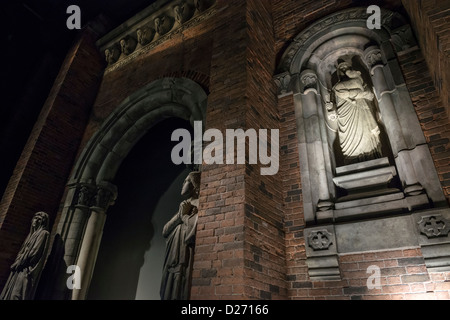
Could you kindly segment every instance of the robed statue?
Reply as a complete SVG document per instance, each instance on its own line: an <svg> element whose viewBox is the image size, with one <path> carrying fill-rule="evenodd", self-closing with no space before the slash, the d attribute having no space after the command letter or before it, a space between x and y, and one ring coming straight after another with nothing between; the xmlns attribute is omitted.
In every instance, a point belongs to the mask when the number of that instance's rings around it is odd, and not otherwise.
<svg viewBox="0 0 450 320"><path fill-rule="evenodd" d="M14 262L10 268L10 274L5 286L0 296L0 300L33 300L42 270L48 247L49 237L48 225L49 221L48 213L42 212L37 212L32 219L30 231L19 252Z"/></svg>
<svg viewBox="0 0 450 320"><path fill-rule="evenodd" d="M181 202L178 211L163 228L163 235L166 239L166 248L160 292L160 296L162 300L187 300L189 297L190 283L193 260L198 214L198 200L200 184L200 172L196 171L190 173L184 181L181 194L189 198Z"/></svg>
<svg viewBox="0 0 450 320"><path fill-rule="evenodd" d="M338 66L338 71L339 81L333 88L337 109L337 117L339 133L339 142L344 158L344 164L348 164L381 158L381 152L380 129L375 114L373 102L374 98L374 94L363 80L360 71L353 70L349 62L341 62Z"/></svg>

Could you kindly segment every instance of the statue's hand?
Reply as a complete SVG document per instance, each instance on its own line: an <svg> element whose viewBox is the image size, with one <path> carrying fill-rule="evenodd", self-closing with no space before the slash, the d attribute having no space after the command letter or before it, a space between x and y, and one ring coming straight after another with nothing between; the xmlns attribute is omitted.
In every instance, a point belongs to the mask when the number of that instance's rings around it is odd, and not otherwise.
<svg viewBox="0 0 450 320"><path fill-rule="evenodd" d="M185 215L190 213L192 207L191 203L187 201L183 201L180 205L180 210L182 215Z"/></svg>

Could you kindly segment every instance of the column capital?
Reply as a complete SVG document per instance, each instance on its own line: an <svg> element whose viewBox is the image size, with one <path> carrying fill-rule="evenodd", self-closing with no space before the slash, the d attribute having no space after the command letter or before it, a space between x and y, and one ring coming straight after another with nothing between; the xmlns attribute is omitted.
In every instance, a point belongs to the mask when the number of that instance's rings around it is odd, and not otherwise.
<svg viewBox="0 0 450 320"><path fill-rule="evenodd" d="M300 90L303 94L307 94L312 91L316 94L318 94L318 88L317 90L318 83L318 79L317 75L314 70L309 69L305 69L307 70L302 71L299 77L300 79L300 86L301 86Z"/></svg>
<svg viewBox="0 0 450 320"><path fill-rule="evenodd" d="M114 204L114 203L117 198L118 191L117 190L117 186L109 182L104 181L97 184L96 188L96 192L93 203L91 209L97 211L101 211L105 212L109 206Z"/></svg>
<svg viewBox="0 0 450 320"><path fill-rule="evenodd" d="M378 67L382 67L383 65L382 53L380 48L376 46L372 46L367 48L364 52L364 60L370 71L373 76L373 70Z"/></svg>

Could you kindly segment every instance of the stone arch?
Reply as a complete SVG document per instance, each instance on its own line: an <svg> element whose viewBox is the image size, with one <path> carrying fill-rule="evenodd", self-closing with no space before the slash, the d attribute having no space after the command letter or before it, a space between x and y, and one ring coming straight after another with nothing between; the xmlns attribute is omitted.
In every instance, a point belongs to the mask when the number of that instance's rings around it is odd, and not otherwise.
<svg viewBox="0 0 450 320"><path fill-rule="evenodd" d="M307 250L309 273L312 279L330 280L339 278L337 259L339 243L344 243L349 236L336 234L334 223L346 223L395 214L410 214L416 210L445 205L445 200L434 165L398 63L397 55L416 45L411 28L400 14L381 9L381 28L372 30L367 27L367 8L350 8L322 18L295 37L282 56L275 81L278 86L279 96L293 95L299 142L299 154L302 185L304 218L308 227L305 231L305 238L309 244ZM361 62L358 68L374 96L371 100L377 107L389 145L391 157L384 156L370 161L361 161L354 165L339 165L336 160L334 147L339 136L337 120L339 116L337 102L332 100L333 88L338 72L338 61L346 58ZM326 236L331 246L325 251L314 246L314 240ZM388 184L395 178L399 180L399 186L394 188ZM364 243L365 230L355 242ZM392 241L389 245L394 248L396 244Z"/></svg>
<svg viewBox="0 0 450 320"><path fill-rule="evenodd" d="M75 166L69 182L61 218L56 235L62 244L63 258L65 266L77 265L82 272L81 281L81 289L74 289L71 294L71 299L84 299L87 293L100 243L103 228L108 207L113 204L119 192L112 182L121 163L133 147L148 130L161 120L171 117L177 117L190 121L192 125L196 121L205 121L207 100L207 95L200 85L188 78L164 78L154 81L140 89L125 99L103 123L101 127L90 140L82 152ZM67 298L68 293L65 287L66 283L60 280L55 289L57 297Z"/></svg>

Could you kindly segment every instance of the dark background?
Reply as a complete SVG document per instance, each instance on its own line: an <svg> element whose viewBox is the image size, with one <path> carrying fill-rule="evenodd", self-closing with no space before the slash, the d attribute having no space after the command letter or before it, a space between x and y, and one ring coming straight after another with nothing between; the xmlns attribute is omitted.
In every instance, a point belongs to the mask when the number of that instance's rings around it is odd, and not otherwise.
<svg viewBox="0 0 450 320"><path fill-rule="evenodd" d="M30 0L25 1L9 0L4 0L0 2L1 40L0 58L2 62L0 82L1 93L0 117L0 198L2 196L25 144L62 64L66 54L79 32L78 30L69 30L66 26L67 18L71 15L66 13L68 5L78 5L81 10L82 28L90 21L101 15L108 21L108 29L111 30L156 1L154 0Z"/></svg>

